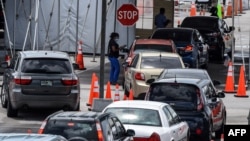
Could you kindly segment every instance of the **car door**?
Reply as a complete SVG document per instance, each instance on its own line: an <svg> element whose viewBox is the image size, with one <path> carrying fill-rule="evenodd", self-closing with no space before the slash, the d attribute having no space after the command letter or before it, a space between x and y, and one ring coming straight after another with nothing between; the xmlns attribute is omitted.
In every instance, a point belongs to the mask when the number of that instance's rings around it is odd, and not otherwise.
<svg viewBox="0 0 250 141"><path fill-rule="evenodd" d="M163 109L164 114L166 119L167 119L168 123L168 125L167 123L168 127L164 126L166 127L163 127L166 132L165 133L166 138L167 136L166 140L180 140L180 138L178 134L178 133L180 126L178 123L176 123L175 119L177 115L173 110L169 110L171 109L167 106L164 106Z"/></svg>
<svg viewBox="0 0 250 141"><path fill-rule="evenodd" d="M220 99L216 97L216 91L213 87L211 83L207 86L206 98L207 96L209 103L212 113L213 127L213 128L217 128L218 127L222 124L223 120L222 103Z"/></svg>

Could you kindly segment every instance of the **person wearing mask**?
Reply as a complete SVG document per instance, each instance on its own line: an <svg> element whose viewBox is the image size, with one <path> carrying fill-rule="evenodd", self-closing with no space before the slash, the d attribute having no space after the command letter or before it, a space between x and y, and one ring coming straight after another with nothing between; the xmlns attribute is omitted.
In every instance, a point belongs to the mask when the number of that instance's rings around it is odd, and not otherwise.
<svg viewBox="0 0 250 141"><path fill-rule="evenodd" d="M120 47L119 46L118 42L119 38L119 34L115 32L113 32L112 34L111 32L110 39L108 45L108 56L111 66L110 77L109 79L111 84L114 85L119 84L117 83L119 76L120 70L120 66L118 58L119 56L119 50L125 47L125 45L124 45Z"/></svg>
<svg viewBox="0 0 250 141"><path fill-rule="evenodd" d="M165 28L168 24L170 22L169 18L168 20L164 14L165 14L165 8L160 8L160 13L155 16L155 24L156 28Z"/></svg>

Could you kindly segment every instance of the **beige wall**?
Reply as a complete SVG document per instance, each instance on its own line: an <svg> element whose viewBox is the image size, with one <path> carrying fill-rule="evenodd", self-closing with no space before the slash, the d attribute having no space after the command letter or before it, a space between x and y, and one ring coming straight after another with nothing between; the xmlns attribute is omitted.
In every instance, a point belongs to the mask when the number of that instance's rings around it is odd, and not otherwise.
<svg viewBox="0 0 250 141"><path fill-rule="evenodd" d="M173 27L174 15L174 1L172 0L154 0L153 17L154 15L153 19L159 12L159 10L161 7L165 8L165 13L166 17L172 21L172 23L168 24L168 27ZM136 29L136 36L139 36L141 38L148 38L152 33L155 28L155 27L154 25L153 29L149 30L151 29ZM154 23L154 18L153 21Z"/></svg>

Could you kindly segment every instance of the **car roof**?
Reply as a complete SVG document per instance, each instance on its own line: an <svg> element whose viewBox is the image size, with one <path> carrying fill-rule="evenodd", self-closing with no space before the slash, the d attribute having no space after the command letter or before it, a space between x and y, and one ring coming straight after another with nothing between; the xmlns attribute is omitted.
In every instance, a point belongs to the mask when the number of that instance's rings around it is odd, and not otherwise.
<svg viewBox="0 0 250 141"><path fill-rule="evenodd" d="M207 79L203 79L187 78L166 78L168 79L162 78L164 79L160 79L152 83L152 84L161 83L175 83L180 84L178 83L184 84L188 84L195 85L201 87L204 85L205 85L211 81Z"/></svg>
<svg viewBox="0 0 250 141"><path fill-rule="evenodd" d="M41 50L38 50L34 51L22 51L21 50L20 55L21 53L24 58L60 58L64 59L69 58L69 55L67 53L59 51L49 51Z"/></svg>
<svg viewBox="0 0 250 141"><path fill-rule="evenodd" d="M57 112L47 117L51 120L80 120L95 121L95 120L104 116L108 114L99 113L101 112L88 111L84 112L86 111L61 111Z"/></svg>
<svg viewBox="0 0 250 141"><path fill-rule="evenodd" d="M196 74L196 76L202 75L203 76L207 78L208 80L209 78L207 71L202 69L186 68L181 69L181 68L179 69L164 69L162 73L163 75L167 73L168 74L172 74L170 73L175 74L177 74L176 78L177 76L178 78L178 74L185 74L188 75L184 78L188 77L186 78L190 78L189 77L188 73L189 74ZM189 76L191 77L195 76L193 75ZM196 77L194 78L199 78L197 77Z"/></svg>
<svg viewBox="0 0 250 141"><path fill-rule="evenodd" d="M166 45L172 45L173 43L174 42L170 39L166 40L168 39L138 39L135 41L135 45L138 44L156 44L163 45L161 44Z"/></svg>
<svg viewBox="0 0 250 141"><path fill-rule="evenodd" d="M165 56L174 57L178 57L180 56L176 53L166 52L161 52L155 51L157 52L153 51L151 52L149 51L147 52L143 52L137 53L141 56L149 56L147 57L154 56L160 56L158 55Z"/></svg>
<svg viewBox="0 0 250 141"><path fill-rule="evenodd" d="M40 140L49 141L68 141L63 137L58 135L46 134L42 134L26 133L0 133L0 140L3 141L42 141Z"/></svg>
<svg viewBox="0 0 250 141"><path fill-rule="evenodd" d="M120 108L124 107L129 108L136 108L151 109L156 110L160 108L165 105L169 105L168 104L160 102L152 101L136 100L127 100L123 101L117 101L110 104L105 108L117 107L121 107Z"/></svg>

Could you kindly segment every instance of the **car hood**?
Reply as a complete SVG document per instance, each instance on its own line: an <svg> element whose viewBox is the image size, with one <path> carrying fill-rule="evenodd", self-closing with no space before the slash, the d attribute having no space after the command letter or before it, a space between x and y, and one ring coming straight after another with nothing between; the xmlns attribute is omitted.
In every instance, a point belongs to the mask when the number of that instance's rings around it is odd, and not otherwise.
<svg viewBox="0 0 250 141"><path fill-rule="evenodd" d="M133 137L141 137L146 138L150 137L151 134L155 132L159 134L159 135L163 133L163 128L161 127L148 126L138 125L124 124L124 127L127 129L133 129L135 132L135 136ZM146 131L145 129L146 127Z"/></svg>

